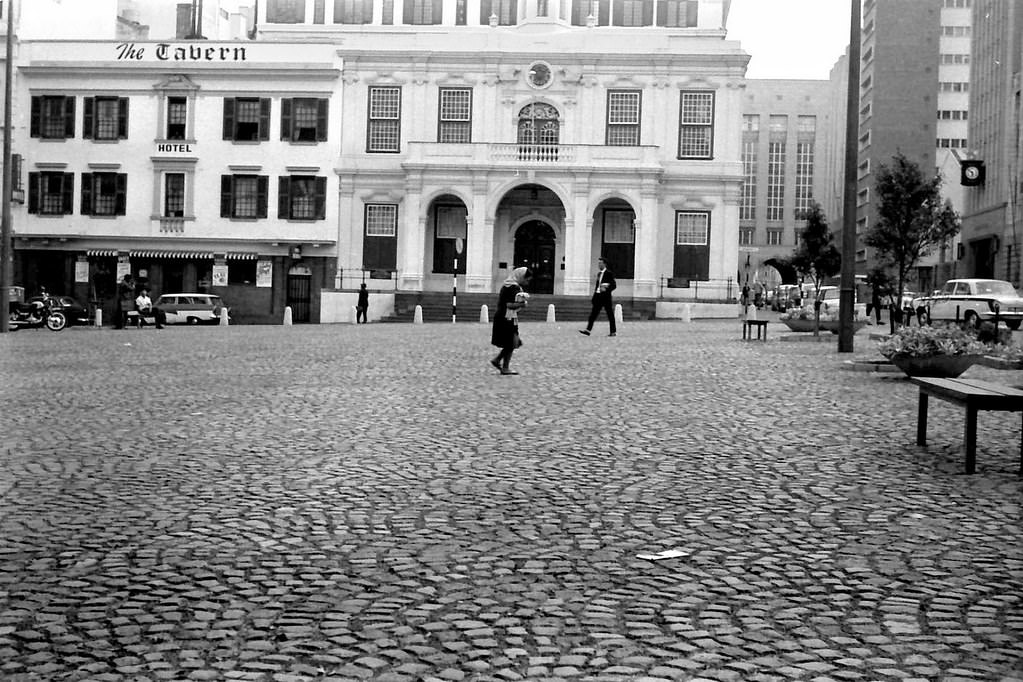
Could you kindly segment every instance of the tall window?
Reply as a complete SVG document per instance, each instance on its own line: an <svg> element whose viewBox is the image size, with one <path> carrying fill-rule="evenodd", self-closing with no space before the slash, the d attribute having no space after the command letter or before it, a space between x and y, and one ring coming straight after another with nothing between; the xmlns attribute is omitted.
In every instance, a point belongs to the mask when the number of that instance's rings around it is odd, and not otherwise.
<svg viewBox="0 0 1023 682"><path fill-rule="evenodd" d="M183 217L185 205L185 174L175 172L164 174L164 204L163 217Z"/></svg>
<svg viewBox="0 0 1023 682"><path fill-rule="evenodd" d="M610 90L608 94L607 105L606 144L613 146L636 146L640 144L641 91L635 90Z"/></svg>
<svg viewBox="0 0 1023 682"><path fill-rule="evenodd" d="M713 145L714 92L702 91L682 91L680 102L680 124L678 158L683 159L712 159Z"/></svg>
<svg viewBox="0 0 1023 682"><path fill-rule="evenodd" d="M403 23L414 25L437 25L442 23L442 0L403 0Z"/></svg>
<svg viewBox="0 0 1023 682"><path fill-rule="evenodd" d="M512 26L517 24L518 15L517 10L517 0L481 0L480 7L480 20L481 24L485 25L489 24L491 16L496 16L498 25L503 26Z"/></svg>
<svg viewBox="0 0 1023 682"><path fill-rule="evenodd" d="M366 204L365 209L365 229L363 253L363 268L370 270L396 270L397 224L397 204Z"/></svg>
<svg viewBox="0 0 1023 682"><path fill-rule="evenodd" d="M783 220L784 214L784 202L785 180L787 116L774 115L770 117L769 128L768 166L767 209L767 220Z"/></svg>
<svg viewBox="0 0 1023 682"><path fill-rule="evenodd" d="M372 22L372 0L334 0L333 22L336 24L368 24Z"/></svg>
<svg viewBox="0 0 1023 682"><path fill-rule="evenodd" d="M169 97L167 101L167 122L166 139L171 140L182 140L186 139L187 116L187 98L183 97Z"/></svg>
<svg viewBox="0 0 1023 682"><path fill-rule="evenodd" d="M739 245L752 245L754 242L755 232L755 228L749 227L740 227L739 236Z"/></svg>
<svg viewBox="0 0 1023 682"><path fill-rule="evenodd" d="M260 176L248 174L221 175L221 217L240 219L255 219L267 217L269 176Z"/></svg>
<svg viewBox="0 0 1023 682"><path fill-rule="evenodd" d="M602 254L614 265L616 276L625 279L630 279L634 277L635 242L634 212L630 209L606 209L603 214Z"/></svg>
<svg viewBox="0 0 1023 682"><path fill-rule="evenodd" d="M266 19L268 23L304 23L305 19L305 0L267 0Z"/></svg>
<svg viewBox="0 0 1023 682"><path fill-rule="evenodd" d="M743 115L742 153L743 177L740 199L740 220L755 220L756 214L757 170L759 146L759 115Z"/></svg>
<svg viewBox="0 0 1023 682"><path fill-rule="evenodd" d="M126 139L128 135L128 99L115 97L85 97L84 101L83 122L83 139L109 140Z"/></svg>
<svg viewBox="0 0 1023 682"><path fill-rule="evenodd" d="M33 96L31 100L30 131L31 137L50 139L58 139L73 138L75 133L75 98L62 96Z"/></svg>
<svg viewBox="0 0 1023 682"><path fill-rule="evenodd" d="M804 219L814 202L813 190L815 155L816 118L812 116L799 116L797 120L797 145L795 187L795 219Z"/></svg>
<svg viewBox="0 0 1023 682"><path fill-rule="evenodd" d="M641 26L648 26L653 24L653 0L613 0L612 17L612 24L618 26L636 27Z"/></svg>
<svg viewBox="0 0 1023 682"><path fill-rule="evenodd" d="M434 257L433 272L452 274L456 255L457 239L463 239L463 251L459 259L457 272L464 275L466 271L466 262L465 253L467 249L465 241L467 237L467 208L463 205L446 205L438 204L435 209L435 220Z"/></svg>
<svg viewBox="0 0 1023 682"><path fill-rule="evenodd" d="M472 90L468 88L441 88L439 92L438 135L438 142L445 143L471 143Z"/></svg>
<svg viewBox="0 0 1023 682"><path fill-rule="evenodd" d="M43 215L70 215L73 211L72 202L73 198L74 178L72 173L44 171L42 172L29 172L29 197L28 212Z"/></svg>
<svg viewBox="0 0 1023 682"><path fill-rule="evenodd" d="M666 27L696 27L698 23L698 10L699 4L698 0L657 0L657 18L656 25Z"/></svg>
<svg viewBox="0 0 1023 682"><path fill-rule="evenodd" d="M126 196L127 174L110 172L100 172L96 173L82 173L81 215L106 216L126 215Z"/></svg>
<svg viewBox="0 0 1023 682"><path fill-rule="evenodd" d="M256 141L269 140L270 98L224 98L223 139L237 141Z"/></svg>
<svg viewBox="0 0 1023 682"><path fill-rule="evenodd" d="M368 115L367 152L400 152L400 144L401 87L381 87L369 87L369 108Z"/></svg>
<svg viewBox="0 0 1023 682"><path fill-rule="evenodd" d="M766 232L766 243L770 246L778 246L782 245L783 230L777 229L768 229Z"/></svg>
<svg viewBox="0 0 1023 682"><path fill-rule="evenodd" d="M560 136L559 114L556 108L546 103L532 103L520 110L517 134L517 141L519 145L519 157L523 160L548 161L557 161L559 154L558 148Z"/></svg>
<svg viewBox="0 0 1023 682"><path fill-rule="evenodd" d="M326 178L314 176L281 176L279 180L279 189L278 193L279 205L278 218L292 220L325 220L326 190Z"/></svg>
<svg viewBox="0 0 1023 682"><path fill-rule="evenodd" d="M329 100L324 98L286 98L281 100L281 139L296 142L306 142L323 141L327 139L328 129L328 114Z"/></svg>
<svg viewBox="0 0 1023 682"><path fill-rule="evenodd" d="M709 249L710 213L701 211L676 211L673 276L679 278L706 281L709 277Z"/></svg>

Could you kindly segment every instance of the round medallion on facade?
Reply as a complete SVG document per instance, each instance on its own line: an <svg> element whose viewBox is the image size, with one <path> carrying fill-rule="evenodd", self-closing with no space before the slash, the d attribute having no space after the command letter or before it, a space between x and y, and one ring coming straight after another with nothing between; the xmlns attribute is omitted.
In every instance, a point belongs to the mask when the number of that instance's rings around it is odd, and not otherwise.
<svg viewBox="0 0 1023 682"><path fill-rule="evenodd" d="M527 80L530 86L540 89L548 87L552 81L552 72L549 64L542 62L534 62L529 68L527 75Z"/></svg>
<svg viewBox="0 0 1023 682"><path fill-rule="evenodd" d="M972 166L967 166L964 170L964 174L967 179L973 181L978 179L980 174L979 168L971 165Z"/></svg>

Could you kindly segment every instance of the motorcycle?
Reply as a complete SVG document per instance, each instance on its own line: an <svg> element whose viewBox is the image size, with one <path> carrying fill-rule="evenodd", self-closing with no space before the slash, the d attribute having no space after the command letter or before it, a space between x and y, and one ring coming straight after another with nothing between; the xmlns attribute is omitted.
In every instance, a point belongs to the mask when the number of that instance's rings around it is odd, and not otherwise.
<svg viewBox="0 0 1023 682"><path fill-rule="evenodd" d="M59 300L45 295L42 300L36 300L25 303L11 302L9 310L9 320L11 332L23 328L32 328L45 327L53 331L61 331L68 325L68 318Z"/></svg>

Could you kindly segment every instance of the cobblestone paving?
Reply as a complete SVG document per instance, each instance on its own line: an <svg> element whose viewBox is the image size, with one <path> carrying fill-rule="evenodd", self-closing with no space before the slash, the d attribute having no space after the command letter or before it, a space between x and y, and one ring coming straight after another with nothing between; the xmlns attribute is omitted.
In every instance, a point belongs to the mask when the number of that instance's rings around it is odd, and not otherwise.
<svg viewBox="0 0 1023 682"><path fill-rule="evenodd" d="M742 342L737 322L629 322L611 339L604 323L587 339L572 325L524 324L525 347L513 359L520 376L499 376L490 365L489 329L478 325L386 325L23 331L0 338L0 680L486 680L944 681L1023 680L1023 543L1018 414L980 413L977 475L962 474L962 414L947 403L933 400L929 448L915 447L916 390L896 375L844 371L835 343L784 343L775 324L769 342ZM1023 373L974 366L966 375L1023 385ZM856 357L878 357L863 331L856 338ZM682 554L656 562L636 557L667 550Z"/></svg>

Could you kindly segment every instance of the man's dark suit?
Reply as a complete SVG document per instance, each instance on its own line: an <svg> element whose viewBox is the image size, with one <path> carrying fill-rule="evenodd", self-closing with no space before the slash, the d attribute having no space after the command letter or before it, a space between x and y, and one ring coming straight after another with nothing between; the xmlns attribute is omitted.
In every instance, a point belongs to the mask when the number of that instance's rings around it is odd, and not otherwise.
<svg viewBox="0 0 1023 682"><path fill-rule="evenodd" d="M616 333L616 325L613 307L612 291L616 288L616 280L610 270L606 269L598 273L592 300L592 307L586 329L591 331L598 315L602 309L606 311L609 321L611 335ZM602 289L601 284L608 285Z"/></svg>

